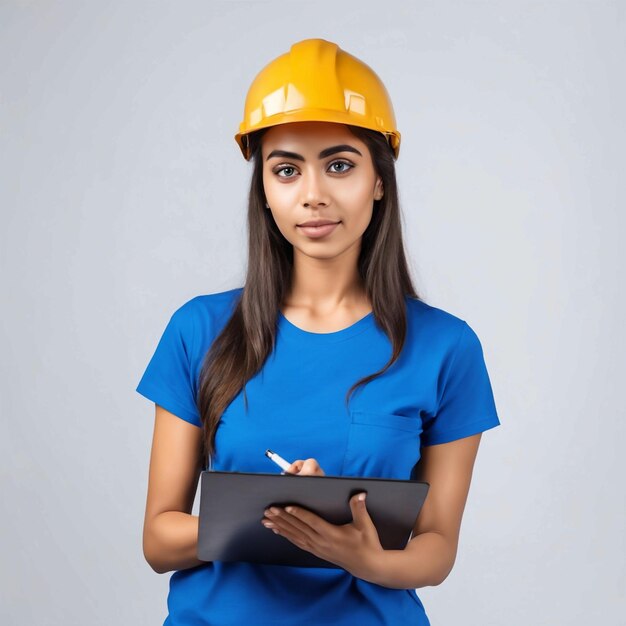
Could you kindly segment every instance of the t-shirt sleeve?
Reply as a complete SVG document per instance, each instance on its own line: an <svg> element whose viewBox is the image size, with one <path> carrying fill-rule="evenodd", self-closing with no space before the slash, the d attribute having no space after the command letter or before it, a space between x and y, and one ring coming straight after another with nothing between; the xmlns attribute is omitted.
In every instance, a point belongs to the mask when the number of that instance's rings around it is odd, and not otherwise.
<svg viewBox="0 0 626 626"><path fill-rule="evenodd" d="M179 417L201 428L202 424L196 403L195 390L196 386L193 377L192 359L195 331L193 315L188 306L182 305L171 317L159 341L155 351L135 391Z"/></svg>
<svg viewBox="0 0 626 626"><path fill-rule="evenodd" d="M421 445L426 446L444 443L470 436L500 425L490 381L480 340L471 327L464 320L461 333L451 357L450 364L444 375L443 389L438 408L434 416L424 422L421 437Z"/></svg>

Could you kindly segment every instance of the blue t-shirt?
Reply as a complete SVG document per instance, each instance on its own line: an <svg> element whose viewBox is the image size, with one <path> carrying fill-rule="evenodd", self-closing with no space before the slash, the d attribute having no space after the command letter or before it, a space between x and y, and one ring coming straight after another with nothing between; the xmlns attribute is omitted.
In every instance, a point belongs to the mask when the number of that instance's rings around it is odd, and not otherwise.
<svg viewBox="0 0 626 626"><path fill-rule="evenodd" d="M223 413L217 432L211 470L242 472L281 472L264 454L268 447L289 461L315 457L327 475L408 479L420 456L420 447L450 442L500 425L480 340L465 320L407 295L407 337L401 356L384 374L356 390L347 408L344 400L347 389L359 379L382 368L392 355L392 344L376 323L372 312L345 329L329 333L313 333L300 329L279 313L275 348L260 371L247 382L248 412L244 411L243 390L234 398ZM216 561L172 573L167 603L169 613L164 625L175 626L205 625L238 626L242 624L275 625L349 625L408 624L426 626L430 624L416 591L387 588L355 577L342 569L297 567ZM174 312L136 389L139 393L184 420L202 427L195 400L204 356L229 317L243 288L193 298Z"/></svg>

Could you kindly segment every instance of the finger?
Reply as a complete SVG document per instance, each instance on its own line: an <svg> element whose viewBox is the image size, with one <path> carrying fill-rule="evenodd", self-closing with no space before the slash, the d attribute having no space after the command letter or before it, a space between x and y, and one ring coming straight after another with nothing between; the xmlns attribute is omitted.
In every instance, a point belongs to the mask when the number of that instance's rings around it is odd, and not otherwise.
<svg viewBox="0 0 626 626"><path fill-rule="evenodd" d="M282 532L288 533L303 540L315 540L315 537L319 535L313 528L295 517L282 510L278 515L275 515L270 518L273 523L275 523L277 528Z"/></svg>
<svg viewBox="0 0 626 626"><path fill-rule="evenodd" d="M324 476L325 476L325 473L319 464L319 463L316 459L312 458L306 460L309 462L309 467L311 468L311 472L313 475Z"/></svg>
<svg viewBox="0 0 626 626"><path fill-rule="evenodd" d="M304 461L298 459L292 463L291 464L286 470L288 473L297 474L300 472L302 465Z"/></svg>
<svg viewBox="0 0 626 626"><path fill-rule="evenodd" d="M301 469L300 474L305 475L319 475L321 469L317 461L313 458L309 458L304 461Z"/></svg>
<svg viewBox="0 0 626 626"><path fill-rule="evenodd" d="M280 514L290 523L300 530L310 529L314 535L329 537L336 529L336 527L314 513L298 506L290 505L284 508L284 513Z"/></svg>
<svg viewBox="0 0 626 626"><path fill-rule="evenodd" d="M316 547L319 536L313 529L283 511L278 514L272 515L270 519L277 533L285 537L299 547L311 551L315 545Z"/></svg>
<svg viewBox="0 0 626 626"><path fill-rule="evenodd" d="M363 529L374 525L366 506L366 492L362 492L351 497L349 502L353 519L353 522L356 527Z"/></svg>

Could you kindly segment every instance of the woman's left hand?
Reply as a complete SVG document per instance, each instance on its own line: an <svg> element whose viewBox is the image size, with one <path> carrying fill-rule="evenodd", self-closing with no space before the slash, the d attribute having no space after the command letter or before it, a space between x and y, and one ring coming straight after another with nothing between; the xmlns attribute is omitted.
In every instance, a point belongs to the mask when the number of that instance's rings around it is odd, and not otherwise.
<svg viewBox="0 0 626 626"><path fill-rule="evenodd" d="M349 501L353 519L350 523L340 525L332 524L310 511L298 506L274 507L266 510L262 523L290 541L298 547L339 566L357 577L367 579L373 570L377 559L384 551L379 539L377 531L367 509L365 500L361 501L357 499L360 494L355 494ZM268 522L274 526L267 526Z"/></svg>

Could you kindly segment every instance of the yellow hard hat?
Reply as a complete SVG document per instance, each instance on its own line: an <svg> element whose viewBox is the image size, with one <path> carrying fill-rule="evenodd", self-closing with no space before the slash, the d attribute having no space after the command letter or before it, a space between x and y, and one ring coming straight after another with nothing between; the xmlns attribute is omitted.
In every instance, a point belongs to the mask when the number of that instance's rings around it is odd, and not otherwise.
<svg viewBox="0 0 626 626"><path fill-rule="evenodd" d="M261 129L284 123L303 121L324 121L348 124L379 131L384 135L393 151L394 159L398 159L401 136L396 127L395 115L390 97L380 78L368 65L340 48L337 44L318 38L306 39L292 45L289 52L282 54L264 67L253 80L246 96L243 121L239 124L239 131L234 137L247 161L251 157L248 141L248 134Z"/></svg>

